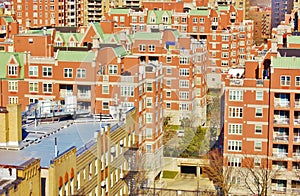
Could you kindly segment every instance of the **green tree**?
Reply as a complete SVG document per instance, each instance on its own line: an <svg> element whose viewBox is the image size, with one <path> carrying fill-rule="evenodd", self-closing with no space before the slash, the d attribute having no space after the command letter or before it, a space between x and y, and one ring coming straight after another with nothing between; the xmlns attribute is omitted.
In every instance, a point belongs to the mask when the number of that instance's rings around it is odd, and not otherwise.
<svg viewBox="0 0 300 196"><path fill-rule="evenodd" d="M207 143L206 139L205 135L206 136L207 129L200 126L198 127L197 127L195 131L191 128L187 128L185 131L184 136L182 140L181 147L182 151L180 155L182 157L199 157L201 152L201 148L203 148L205 147Z"/></svg>

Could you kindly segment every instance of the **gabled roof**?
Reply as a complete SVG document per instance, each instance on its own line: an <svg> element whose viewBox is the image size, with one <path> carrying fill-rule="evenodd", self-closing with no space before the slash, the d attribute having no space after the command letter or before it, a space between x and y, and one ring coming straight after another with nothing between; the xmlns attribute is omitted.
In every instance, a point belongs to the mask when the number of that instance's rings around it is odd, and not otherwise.
<svg viewBox="0 0 300 196"><path fill-rule="evenodd" d="M162 37L162 33L160 32L137 32L133 35L132 39L135 40L161 40Z"/></svg>
<svg viewBox="0 0 300 196"><path fill-rule="evenodd" d="M6 67L9 62L12 59L10 58L14 58L14 59L19 65L21 67L19 76L21 76L17 79L23 79L24 77L24 64L23 53L7 52L0 52L0 78L6 78L6 72L7 68Z"/></svg>
<svg viewBox="0 0 300 196"><path fill-rule="evenodd" d="M56 38L60 36L62 40L66 43L69 42L69 41L72 36L77 42L80 42L83 36L83 33L64 33L58 32L56 35L55 41L56 39Z"/></svg>
<svg viewBox="0 0 300 196"><path fill-rule="evenodd" d="M3 16L5 22L14 22L14 18L13 20L12 16Z"/></svg>
<svg viewBox="0 0 300 196"><path fill-rule="evenodd" d="M58 61L78 62L93 62L95 58L95 52L89 51L90 52L82 51L58 51L57 58Z"/></svg>
<svg viewBox="0 0 300 196"><path fill-rule="evenodd" d="M172 22L171 18L172 16L172 12L168 10L151 10L148 12L147 23L150 24L163 24L162 18L165 13L168 17L169 18L168 23L163 23L166 24L171 24ZM150 16L154 14L156 17L156 19L155 23L150 22L151 18Z"/></svg>
<svg viewBox="0 0 300 196"><path fill-rule="evenodd" d="M124 47L122 46L118 46L120 47L113 48L114 51L117 57L122 57L126 55L127 53Z"/></svg>
<svg viewBox="0 0 300 196"><path fill-rule="evenodd" d="M104 40L104 33L101 26L100 27L100 23L96 22L98 23L92 23L92 27L93 26L95 30L98 35L98 37L99 35L101 39Z"/></svg>

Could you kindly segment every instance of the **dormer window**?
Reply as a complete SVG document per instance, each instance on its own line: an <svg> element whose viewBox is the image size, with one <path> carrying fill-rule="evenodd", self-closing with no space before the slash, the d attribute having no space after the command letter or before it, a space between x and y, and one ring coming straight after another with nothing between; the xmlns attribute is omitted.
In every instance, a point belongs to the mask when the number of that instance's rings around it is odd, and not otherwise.
<svg viewBox="0 0 300 196"><path fill-rule="evenodd" d="M162 19L163 24L164 23L168 23L169 22L168 19L169 19L168 16L163 16Z"/></svg>
<svg viewBox="0 0 300 196"><path fill-rule="evenodd" d="M63 42L61 41L56 41L55 43L56 47L60 47L63 46Z"/></svg>
<svg viewBox="0 0 300 196"><path fill-rule="evenodd" d="M151 16L150 19L150 23L155 23L156 22L156 18L153 16Z"/></svg>
<svg viewBox="0 0 300 196"><path fill-rule="evenodd" d="M8 75L11 76L17 76L18 74L18 66L16 65L9 65L8 68Z"/></svg>

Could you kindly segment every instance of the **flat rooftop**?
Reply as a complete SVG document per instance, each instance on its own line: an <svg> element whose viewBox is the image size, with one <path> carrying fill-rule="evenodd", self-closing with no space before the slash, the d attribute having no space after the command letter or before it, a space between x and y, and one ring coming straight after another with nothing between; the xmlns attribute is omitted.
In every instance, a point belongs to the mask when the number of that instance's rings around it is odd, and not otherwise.
<svg viewBox="0 0 300 196"><path fill-rule="evenodd" d="M32 125L24 127L23 133L27 134L21 143L22 148L14 150L10 149L0 149L0 165L13 165L18 166L32 158L41 158L41 167L48 168L51 160L55 159L55 146L55 138L57 138L57 143L58 155L62 154L67 150L74 146L77 148L77 151L86 144L95 141L94 134L100 130L100 125L99 121L78 121L80 122L72 121L60 122L53 122L55 123L42 124L36 127ZM111 126L115 126L116 123L109 123ZM101 124L104 126L106 124Z"/></svg>

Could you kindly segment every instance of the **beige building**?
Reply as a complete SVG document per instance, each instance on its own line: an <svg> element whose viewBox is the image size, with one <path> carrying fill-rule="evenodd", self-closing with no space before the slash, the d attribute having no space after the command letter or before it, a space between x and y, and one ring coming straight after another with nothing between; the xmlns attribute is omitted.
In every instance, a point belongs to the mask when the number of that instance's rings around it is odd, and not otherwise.
<svg viewBox="0 0 300 196"><path fill-rule="evenodd" d="M121 122L112 119L100 120L99 118L87 119L87 118L47 123L49 122L38 122L36 127L34 124L23 126L23 139L18 137L22 130L21 123L18 127L18 121L12 124L8 123L17 116L21 116L19 111L20 105L8 105L7 108L2 108L0 114L1 122L6 122L0 129L1 136L0 157L0 174L2 183L0 187L0 194L19 195L28 192L26 195L73 195L75 194L86 195L90 194L95 195L121 195L128 194L128 189L124 176L129 172L127 160L125 154L128 149L135 141L135 135L131 133L135 131L135 109L127 110L125 120ZM31 157L39 157L35 160Z"/></svg>

